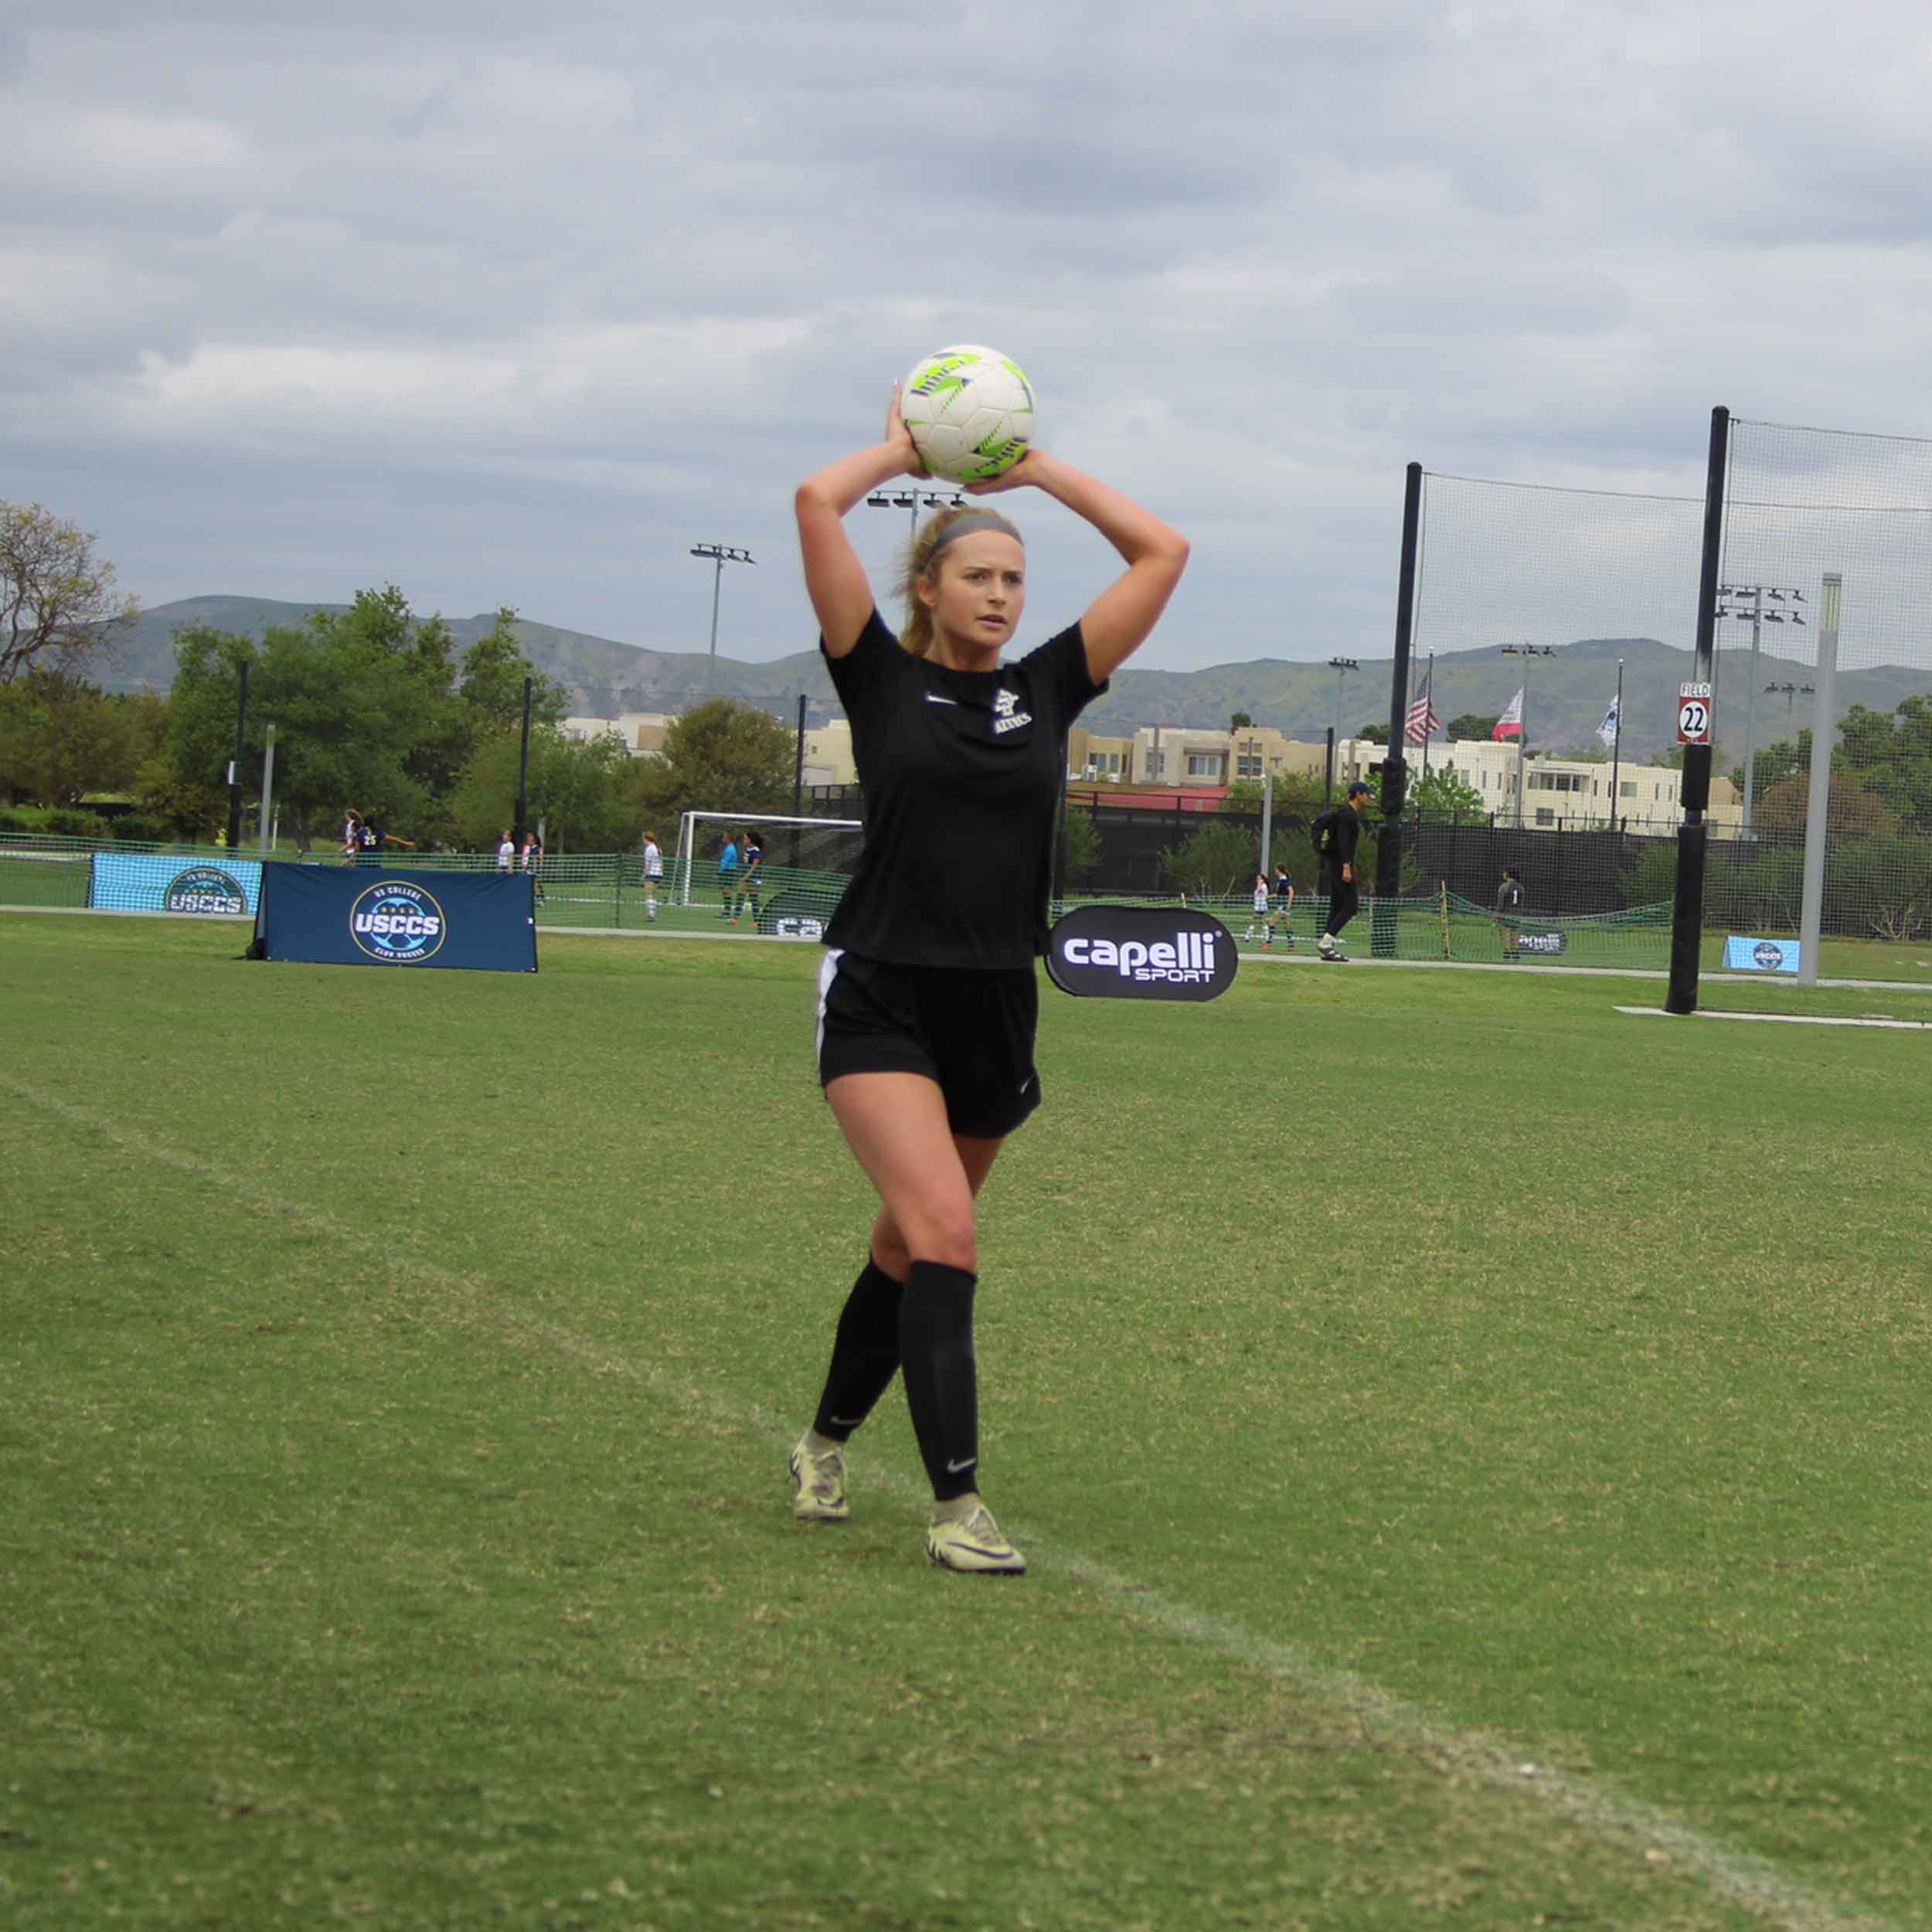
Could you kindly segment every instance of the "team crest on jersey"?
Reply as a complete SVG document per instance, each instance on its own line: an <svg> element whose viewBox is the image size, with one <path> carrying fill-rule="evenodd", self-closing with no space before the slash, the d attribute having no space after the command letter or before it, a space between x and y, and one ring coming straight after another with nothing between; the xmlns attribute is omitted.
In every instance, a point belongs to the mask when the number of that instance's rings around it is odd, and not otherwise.
<svg viewBox="0 0 1932 1932"><path fill-rule="evenodd" d="M1000 735L1032 723L1032 713L1017 710L1017 694L1002 686L996 695L994 703L995 719L993 728L995 735Z"/></svg>

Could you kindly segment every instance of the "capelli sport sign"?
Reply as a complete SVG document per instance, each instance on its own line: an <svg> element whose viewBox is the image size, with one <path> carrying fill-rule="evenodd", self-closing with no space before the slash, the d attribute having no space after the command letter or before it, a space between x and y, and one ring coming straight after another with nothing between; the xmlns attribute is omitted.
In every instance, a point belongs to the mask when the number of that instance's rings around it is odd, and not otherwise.
<svg viewBox="0 0 1932 1932"><path fill-rule="evenodd" d="M216 866L199 866L185 869L168 881L163 895L163 907L168 913L235 916L246 913L249 909L243 888L228 872Z"/></svg>
<svg viewBox="0 0 1932 1932"><path fill-rule="evenodd" d="M355 946L370 959L385 964L413 964L429 960L442 947L447 934L447 923L440 904L427 889L409 882L393 880L372 886L357 896L351 907L350 933Z"/></svg>
<svg viewBox="0 0 1932 1932"><path fill-rule="evenodd" d="M1236 947L1226 928L1208 914L1189 910L1094 906L1077 909L1063 916L1052 928L1047 956L1049 975L1061 990L1077 996L1202 1001L1215 998L1233 982L1237 967Z"/></svg>

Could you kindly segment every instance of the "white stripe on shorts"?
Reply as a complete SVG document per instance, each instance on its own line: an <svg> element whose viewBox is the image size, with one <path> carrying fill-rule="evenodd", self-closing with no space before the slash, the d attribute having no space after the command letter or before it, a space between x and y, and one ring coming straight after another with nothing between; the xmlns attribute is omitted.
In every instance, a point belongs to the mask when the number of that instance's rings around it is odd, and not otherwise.
<svg viewBox="0 0 1932 1932"><path fill-rule="evenodd" d="M822 1054L825 1018L829 994L835 977L838 961L842 956L842 948L832 948L828 950L821 967L818 984L819 996L817 1011L815 1041L815 1069Z"/></svg>

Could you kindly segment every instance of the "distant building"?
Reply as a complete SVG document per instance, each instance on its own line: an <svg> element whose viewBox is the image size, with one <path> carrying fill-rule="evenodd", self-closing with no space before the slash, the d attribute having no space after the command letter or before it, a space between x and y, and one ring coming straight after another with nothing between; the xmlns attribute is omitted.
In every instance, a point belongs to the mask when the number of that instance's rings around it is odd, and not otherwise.
<svg viewBox="0 0 1932 1932"><path fill-rule="evenodd" d="M1681 770L1664 767L1555 758L1526 750L1522 758L1525 794L1522 821L1526 826L1605 825L1614 819L1642 823L1681 818ZM1478 795L1485 812L1500 821L1515 822L1519 752L1515 743L1480 740L1430 744L1427 768L1433 773L1448 769ZM1338 741L1338 784L1370 775L1370 767L1386 758L1386 747L1370 740L1353 738ZM1730 780L1713 774L1707 819L1720 833L1742 823L1741 798ZM1424 770L1423 747L1412 745L1404 750L1412 786ZM1617 797L1610 797L1614 770Z"/></svg>

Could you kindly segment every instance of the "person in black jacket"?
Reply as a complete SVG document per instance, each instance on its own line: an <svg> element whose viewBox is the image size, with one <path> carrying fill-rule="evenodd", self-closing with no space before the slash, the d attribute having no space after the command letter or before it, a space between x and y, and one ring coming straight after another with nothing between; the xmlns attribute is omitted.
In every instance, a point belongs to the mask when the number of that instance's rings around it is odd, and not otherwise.
<svg viewBox="0 0 1932 1932"><path fill-rule="evenodd" d="M942 511L920 529L906 562L903 633L889 630L843 524L846 512L892 478L924 474L894 395L883 440L825 466L797 488L795 505L806 583L831 677L850 721L868 835L827 933L818 1005L818 1073L838 1128L879 1196L868 1262L845 1301L817 1413L791 1454L794 1517L833 1522L847 1517L843 1447L899 1372L934 1499L925 1549L931 1561L951 1570L1017 1575L1026 1566L980 1498L973 1302L977 1280L975 1196L1008 1136L1038 1104L1036 958L1046 947L1053 842L1070 723L1153 628L1183 571L1187 542L1146 509L1035 447L997 479L968 486L974 496L1032 486L1087 521L1118 553L1126 567L1075 621L1016 661L1002 662L1023 614L1026 556L1019 532L1006 518L979 506Z"/></svg>
<svg viewBox="0 0 1932 1932"><path fill-rule="evenodd" d="M1328 913L1318 943L1318 956L1325 961L1345 963L1348 957L1336 944L1339 934L1359 908L1359 896L1355 876L1355 859L1362 827L1362 815L1371 798L1370 787L1359 779L1349 786L1345 804L1321 814L1313 823L1319 867L1318 889L1328 896Z"/></svg>

